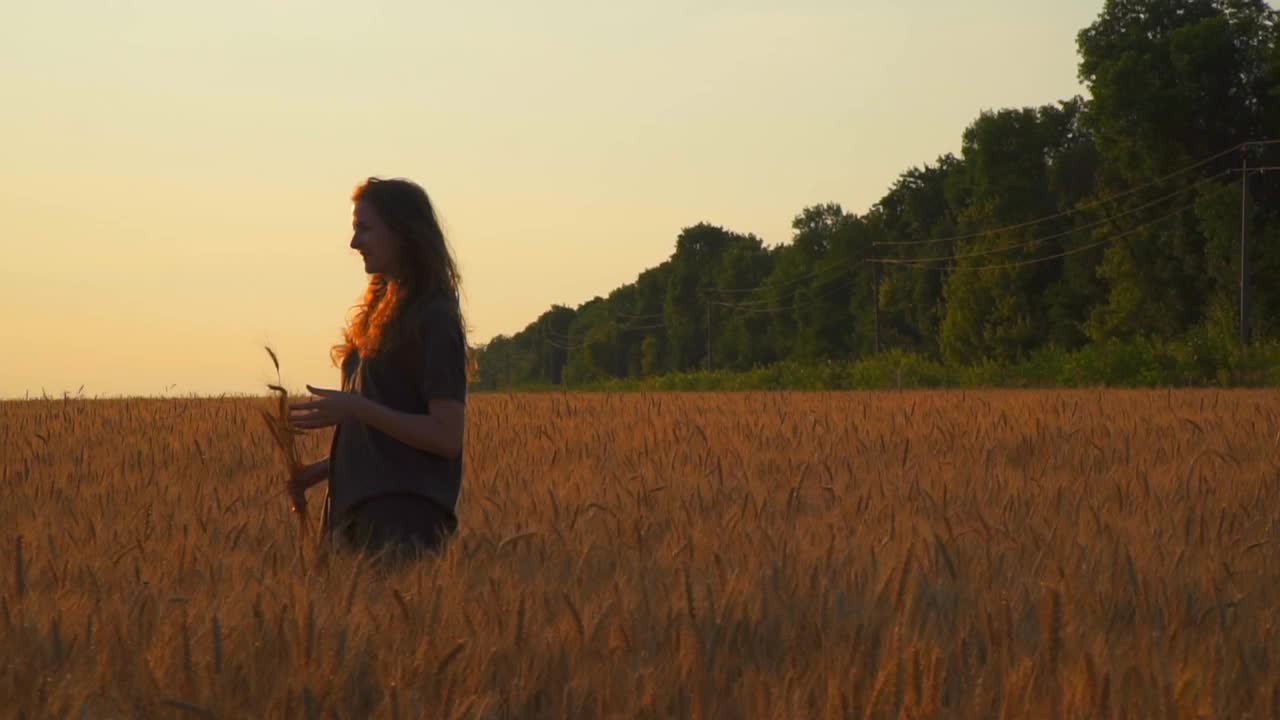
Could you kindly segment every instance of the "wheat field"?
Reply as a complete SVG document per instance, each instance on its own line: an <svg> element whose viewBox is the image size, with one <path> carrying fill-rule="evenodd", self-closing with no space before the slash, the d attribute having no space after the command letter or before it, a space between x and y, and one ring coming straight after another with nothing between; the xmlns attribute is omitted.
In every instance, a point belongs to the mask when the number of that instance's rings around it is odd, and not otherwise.
<svg viewBox="0 0 1280 720"><path fill-rule="evenodd" d="M269 398L11 401L0 403L0 711L14 717L337 718L1107 718L1280 718L1280 535L1280 399L1274 391L1077 391L475 395L470 399L460 533L442 555L395 568L305 542L282 489L283 465L258 416ZM302 438L303 460L315 460L328 448L328 430ZM313 530L324 490L310 491Z"/></svg>

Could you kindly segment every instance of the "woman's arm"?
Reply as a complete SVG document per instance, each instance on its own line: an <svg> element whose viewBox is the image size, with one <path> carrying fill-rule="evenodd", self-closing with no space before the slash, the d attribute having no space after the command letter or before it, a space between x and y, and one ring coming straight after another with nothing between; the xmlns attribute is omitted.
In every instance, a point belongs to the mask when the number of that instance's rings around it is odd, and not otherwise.
<svg viewBox="0 0 1280 720"><path fill-rule="evenodd" d="M412 447L449 459L456 459L461 455L465 428L465 404L456 400L441 398L429 399L430 414L409 413L397 411L362 396L355 413L358 420Z"/></svg>
<svg viewBox="0 0 1280 720"><path fill-rule="evenodd" d="M323 459L305 466L298 477L291 479L291 484L299 487L304 490L327 480L330 472L330 458L327 457Z"/></svg>

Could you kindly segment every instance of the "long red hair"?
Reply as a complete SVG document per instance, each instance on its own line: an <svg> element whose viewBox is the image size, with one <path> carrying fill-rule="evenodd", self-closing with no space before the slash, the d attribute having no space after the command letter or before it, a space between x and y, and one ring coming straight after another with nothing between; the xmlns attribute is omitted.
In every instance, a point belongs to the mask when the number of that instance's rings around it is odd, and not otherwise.
<svg viewBox="0 0 1280 720"><path fill-rule="evenodd" d="M443 294L457 311L457 319L468 357L468 374L474 374L474 357L465 339L467 330L460 303L461 279L455 261L428 195L420 185L405 179L383 179L371 177L354 189L351 198L353 202L364 202L375 210L381 219L400 238L399 266L392 272L371 274L361 302L353 308L353 315L342 333L343 341L333 346L330 357L339 368L354 349L363 357L370 357L399 347L412 327L415 316L429 300Z"/></svg>

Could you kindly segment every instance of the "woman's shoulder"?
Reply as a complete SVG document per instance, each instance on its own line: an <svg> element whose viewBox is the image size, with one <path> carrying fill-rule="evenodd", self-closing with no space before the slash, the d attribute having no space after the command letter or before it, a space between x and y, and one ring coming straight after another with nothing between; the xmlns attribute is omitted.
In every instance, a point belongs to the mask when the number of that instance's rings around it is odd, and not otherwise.
<svg viewBox="0 0 1280 720"><path fill-rule="evenodd" d="M407 320L417 335L438 333L442 330L451 331L459 327L460 323L460 310L457 300L445 294L438 294L422 298L410 306Z"/></svg>
<svg viewBox="0 0 1280 720"><path fill-rule="evenodd" d="M459 313L459 304L457 298L441 293L429 297L424 299L424 306L427 312L431 314L448 315L457 316Z"/></svg>
<svg viewBox="0 0 1280 720"><path fill-rule="evenodd" d="M424 297L413 303L416 319L428 321L438 320L442 318L459 317L459 305L456 299L446 294L437 294Z"/></svg>

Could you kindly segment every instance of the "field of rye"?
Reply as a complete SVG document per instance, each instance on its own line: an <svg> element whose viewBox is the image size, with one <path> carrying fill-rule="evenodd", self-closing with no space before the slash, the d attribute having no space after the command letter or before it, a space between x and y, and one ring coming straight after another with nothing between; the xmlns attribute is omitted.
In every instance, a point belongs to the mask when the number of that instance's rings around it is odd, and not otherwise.
<svg viewBox="0 0 1280 720"><path fill-rule="evenodd" d="M1280 717L1280 396L1273 391L1078 391L475 395L470 398L460 533L443 555L389 570L305 543L282 491L282 462L258 415L269 399L14 400L0 405L0 706L5 717L344 718L999 718ZM305 436L303 458L312 461L328 449L328 431ZM313 530L324 490L310 492Z"/></svg>

